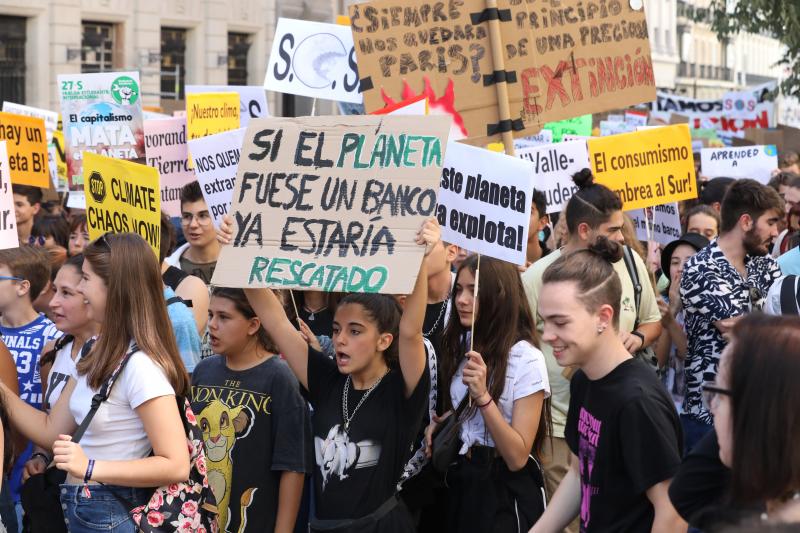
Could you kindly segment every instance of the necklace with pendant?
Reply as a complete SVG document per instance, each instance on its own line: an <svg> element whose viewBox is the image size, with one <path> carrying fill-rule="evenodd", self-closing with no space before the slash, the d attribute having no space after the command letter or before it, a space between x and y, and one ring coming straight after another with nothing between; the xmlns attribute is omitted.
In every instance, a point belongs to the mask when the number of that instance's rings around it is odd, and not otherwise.
<svg viewBox="0 0 800 533"><path fill-rule="evenodd" d="M348 401L349 392L352 379L350 375L348 375L344 386L342 400L342 411L344 423L344 431L348 433L350 424L358 410L370 395L377 387L385 376L389 373L388 368L385 373L372 384L362 397L351 414L349 414Z"/></svg>

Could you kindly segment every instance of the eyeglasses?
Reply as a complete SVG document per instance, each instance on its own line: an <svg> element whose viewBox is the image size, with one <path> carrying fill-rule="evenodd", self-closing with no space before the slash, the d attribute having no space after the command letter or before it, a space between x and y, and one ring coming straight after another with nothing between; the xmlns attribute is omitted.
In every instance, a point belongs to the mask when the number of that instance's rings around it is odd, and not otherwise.
<svg viewBox="0 0 800 533"><path fill-rule="evenodd" d="M24 279L19 277L11 276L0 276L0 281L4 280L19 281L24 281Z"/></svg>
<svg viewBox="0 0 800 533"><path fill-rule="evenodd" d="M709 384L704 384L702 387L702 398L705 409L710 411L718 406L718 399L719 395L724 395L730 397L732 394L730 390L719 387L714 383Z"/></svg>
<svg viewBox="0 0 800 533"><path fill-rule="evenodd" d="M38 246L42 247L44 246L46 241L46 237L44 236L35 236L31 235L28 240L28 244L32 246Z"/></svg>
<svg viewBox="0 0 800 533"><path fill-rule="evenodd" d="M181 217L181 224L185 226L190 226L194 218L196 219L198 224L202 226L207 226L213 221L210 215L206 210L197 214L189 213L183 213Z"/></svg>

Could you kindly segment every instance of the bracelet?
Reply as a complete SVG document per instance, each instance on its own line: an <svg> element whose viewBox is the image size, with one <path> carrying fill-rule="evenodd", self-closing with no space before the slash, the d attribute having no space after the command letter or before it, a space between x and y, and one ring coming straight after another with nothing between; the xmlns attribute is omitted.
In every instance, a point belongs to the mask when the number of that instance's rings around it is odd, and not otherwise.
<svg viewBox="0 0 800 533"><path fill-rule="evenodd" d="M490 395L488 402L487 400L483 405L476 405L479 409L483 409L493 402L493 400Z"/></svg>
<svg viewBox="0 0 800 533"><path fill-rule="evenodd" d="M86 472L84 476L84 483L88 483L92 476L93 470L95 464L95 460L91 459L88 462Z"/></svg>
<svg viewBox="0 0 800 533"><path fill-rule="evenodd" d="M31 454L30 459L31 460L37 457L41 457L46 465L48 465L51 461L51 460L45 453L41 452L33 452L35 453Z"/></svg>
<svg viewBox="0 0 800 533"><path fill-rule="evenodd" d="M631 335L633 335L637 337L641 340L641 344L640 349L644 348L645 342L645 338L643 334L637 330L631 331Z"/></svg>

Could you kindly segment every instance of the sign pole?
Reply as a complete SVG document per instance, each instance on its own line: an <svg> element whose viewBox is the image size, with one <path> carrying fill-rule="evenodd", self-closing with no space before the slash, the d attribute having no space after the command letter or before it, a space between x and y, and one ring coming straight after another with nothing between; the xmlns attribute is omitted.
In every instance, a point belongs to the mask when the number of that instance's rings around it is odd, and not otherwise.
<svg viewBox="0 0 800 533"><path fill-rule="evenodd" d="M495 73L501 72L505 75L505 63L503 55L504 48L501 35L500 20L496 17L488 21L491 46L493 68ZM496 80L495 85L497 94L498 108L500 124L507 124L511 123L511 115L508 94L507 83L504 78L501 80ZM513 135L510 128L504 128L501 134L506 155L515 156L514 149ZM487 10L498 11L497 0L486 0L486 6Z"/></svg>

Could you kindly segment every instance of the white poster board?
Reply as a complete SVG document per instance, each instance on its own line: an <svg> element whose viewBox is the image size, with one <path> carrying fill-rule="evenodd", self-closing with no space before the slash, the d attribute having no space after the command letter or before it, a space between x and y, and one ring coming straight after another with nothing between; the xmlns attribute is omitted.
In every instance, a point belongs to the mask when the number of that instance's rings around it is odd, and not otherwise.
<svg viewBox="0 0 800 533"><path fill-rule="evenodd" d="M547 202L547 214L563 211L572 194L578 190L571 178L576 173L585 168L590 168L589 156L586 142L582 140L569 141L548 145L523 149L516 152L517 156L534 164L534 189L544 192Z"/></svg>
<svg viewBox="0 0 800 533"><path fill-rule="evenodd" d="M665 246L674 240L680 238L682 231L677 201L672 203L664 204L649 208L632 210L626 212L632 219L636 232L637 239L645 242L651 240ZM649 217L649 230L647 226L648 219Z"/></svg>
<svg viewBox="0 0 800 533"><path fill-rule="evenodd" d="M777 150L775 145L756 145L748 146L717 148L702 148L701 153L701 171L703 175L709 178L719 177L748 178L754 179L764 184L768 182L774 170L778 168Z"/></svg>
<svg viewBox="0 0 800 533"><path fill-rule="evenodd" d="M280 18L277 25L267 69L264 86L268 90L316 98L354 103L361 103L363 99L359 89L359 82L352 34L349 26L284 18Z"/></svg>
<svg viewBox="0 0 800 533"><path fill-rule="evenodd" d="M240 98L240 126L246 128L251 118L270 117L264 86L242 86L220 85L187 85L185 91L187 94L192 93L210 93L235 92L239 94Z"/></svg>
<svg viewBox="0 0 800 533"><path fill-rule="evenodd" d="M15 248L19 246L18 235L16 227L16 222L14 204L10 175L6 141L0 141L0 249Z"/></svg>
<svg viewBox="0 0 800 533"><path fill-rule="evenodd" d="M471 251L520 265L525 265L533 187L534 165L518 158L457 142L450 141L447 148L438 197L437 218L442 228L442 239Z"/></svg>

